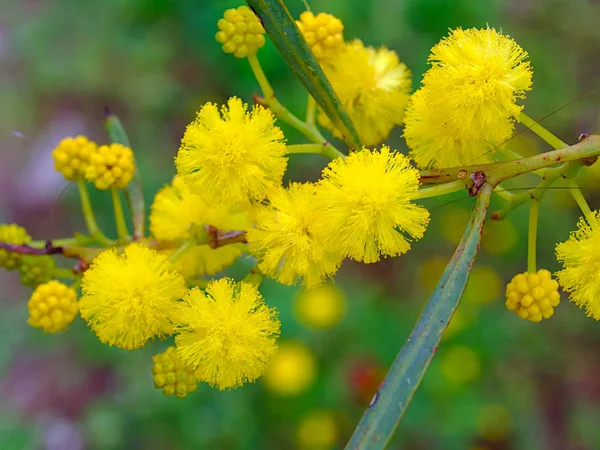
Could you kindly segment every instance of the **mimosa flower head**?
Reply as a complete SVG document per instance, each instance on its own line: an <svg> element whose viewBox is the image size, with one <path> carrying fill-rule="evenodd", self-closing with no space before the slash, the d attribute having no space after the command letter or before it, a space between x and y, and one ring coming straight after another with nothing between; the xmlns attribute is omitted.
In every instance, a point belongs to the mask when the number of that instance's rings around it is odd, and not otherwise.
<svg viewBox="0 0 600 450"><path fill-rule="evenodd" d="M559 285L557 281L551 278L551 274L548 270L542 269L535 273L529 273L527 272L515 275L506 288L506 300L505 304L508 309L515 312L520 318L535 322L539 322L543 319L549 319L554 313L554 309L560 302L560 295L558 292Z"/></svg>
<svg viewBox="0 0 600 450"><path fill-rule="evenodd" d="M66 180L77 181L84 178L91 157L96 151L97 145L84 136L74 137L68 137L62 140L53 151L52 155L54 162L54 166L57 171L61 173Z"/></svg>
<svg viewBox="0 0 600 450"><path fill-rule="evenodd" d="M240 210L227 204L209 205L199 196L192 193L181 177L175 176L171 184L165 186L158 191L151 206L150 221L150 230L154 238L160 241L171 242L191 237L190 230L190 225L211 225L221 230L243 230L249 227L247 214ZM213 274L232 264L241 254L243 250L243 244L232 244L215 249L211 249L208 245L199 245L189 250L176 261L175 266L184 276L189 277L198 275Z"/></svg>
<svg viewBox="0 0 600 450"><path fill-rule="evenodd" d="M82 283L82 297L79 303L82 317L102 342L129 350L141 347L154 336L164 337L166 326L172 315L177 302L185 293L184 279L165 257L139 243L128 245L121 255L114 249L106 250L94 259L89 269L85 271Z"/></svg>
<svg viewBox="0 0 600 450"><path fill-rule="evenodd" d="M27 232L25 228L15 224L0 224L0 241L6 243L20 245L28 243L33 239L31 237ZM7 249L0 248L0 266L7 270L13 270L19 267L23 258L20 254L6 250Z"/></svg>
<svg viewBox="0 0 600 450"><path fill-rule="evenodd" d="M263 47L265 43L265 30L255 14L248 6L242 5L235 9L229 9L225 11L223 18L218 21L217 25L219 30L215 35L215 39L222 44L222 48L225 53L233 53L235 57L242 58L256 54L259 48Z"/></svg>
<svg viewBox="0 0 600 450"><path fill-rule="evenodd" d="M260 260L259 269L284 284L294 284L299 281L309 287L315 286L336 273L342 261L341 253L332 251L327 242L322 222L323 212L317 202L317 189L314 184L291 183L288 189L280 188L271 192L268 206L257 207L255 216L256 226L248 230L247 239L251 249Z"/></svg>
<svg viewBox="0 0 600 450"><path fill-rule="evenodd" d="M56 280L53 280L36 287L29 300L27 305L29 312L29 317L28 322L30 326L39 328L48 333L56 333L64 330L72 323L78 312L77 295L74 289Z"/></svg>
<svg viewBox="0 0 600 450"><path fill-rule="evenodd" d="M558 261L563 263L563 269L556 274L560 285L570 295L570 299L580 307L585 310L587 315L600 321L600 279L598 275L600 271L600 211L595 211L586 218L581 218L578 224L578 228L567 241L557 244L556 253Z"/></svg>
<svg viewBox="0 0 600 450"><path fill-rule="evenodd" d="M407 252L410 248L410 240L422 238L429 220L429 214L427 210L410 202L416 196L419 184L419 173L405 156L382 145L381 150L372 151L367 149L350 154L346 159L339 158L331 162L323 172L323 178L319 185L319 195L324 213L324 221L328 242L332 243L341 253L359 261L370 263L378 261L380 257L395 256Z"/></svg>
<svg viewBox="0 0 600 450"><path fill-rule="evenodd" d="M108 145L102 145L90 156L89 163L86 168L85 176L88 181L93 182L97 189L103 190L115 187L124 188L130 183L135 174L136 167L132 149L121 144L115 143Z"/></svg>
<svg viewBox="0 0 600 450"><path fill-rule="evenodd" d="M332 15L324 13L320 13L315 16L311 11L305 11L300 14L300 20L295 22L298 26L316 58L321 62L329 62L338 55L344 46L343 31L344 27L342 21Z"/></svg>
<svg viewBox="0 0 600 450"><path fill-rule="evenodd" d="M286 150L283 132L274 124L275 118L271 112L258 104L248 113L248 106L239 99L232 96L219 114L218 106L209 102L202 107L194 121L187 127L175 162L178 173L189 187L190 191L213 203L219 204L223 203L236 204L262 200L270 189L280 185L287 166Z"/></svg>
<svg viewBox="0 0 600 450"><path fill-rule="evenodd" d="M187 292L178 310L177 321L179 329L175 339L178 354L182 361L194 370L197 378L221 389L235 388L246 382L252 382L263 374L266 366L277 350L275 341L279 334L280 324L275 310L267 307L255 286L245 282L235 283L232 279L223 278L209 283L205 291L195 288Z"/></svg>
<svg viewBox="0 0 600 450"><path fill-rule="evenodd" d="M411 87L411 73L395 52L384 47L378 49L367 47L358 39L346 44L340 54L328 66L324 66L325 73L354 124L365 146L375 145L387 138L394 127L402 123ZM342 137L324 113L320 113L318 118L320 123L334 133L337 138Z"/></svg>

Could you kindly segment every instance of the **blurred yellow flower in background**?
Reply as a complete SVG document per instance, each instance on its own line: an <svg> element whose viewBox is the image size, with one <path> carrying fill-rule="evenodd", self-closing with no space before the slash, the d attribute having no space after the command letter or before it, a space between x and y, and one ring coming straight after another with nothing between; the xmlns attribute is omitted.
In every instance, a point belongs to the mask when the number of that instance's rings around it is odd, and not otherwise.
<svg viewBox="0 0 600 450"><path fill-rule="evenodd" d="M298 341L285 341L279 343L279 348L277 353L273 358L267 367L262 380L267 390L282 396L295 396L307 391L315 380L317 373L317 362L315 357L311 350L304 344Z"/></svg>
<svg viewBox="0 0 600 450"><path fill-rule="evenodd" d="M450 383L458 386L467 384L479 378L481 371L481 362L477 353L467 346L456 345L448 348L445 351L440 357L440 370L443 377Z"/></svg>
<svg viewBox="0 0 600 450"><path fill-rule="evenodd" d="M309 328L325 329L336 326L342 319L344 315L346 307L346 300L343 294L336 285L332 283L327 283L312 289L303 290L297 294L294 300L294 310L297 320L303 325Z"/></svg>
<svg viewBox="0 0 600 450"><path fill-rule="evenodd" d="M325 410L314 410L305 415L300 421L297 428L297 434L298 448L305 450L328 450L333 448L339 437L339 432L335 417L331 411Z"/></svg>

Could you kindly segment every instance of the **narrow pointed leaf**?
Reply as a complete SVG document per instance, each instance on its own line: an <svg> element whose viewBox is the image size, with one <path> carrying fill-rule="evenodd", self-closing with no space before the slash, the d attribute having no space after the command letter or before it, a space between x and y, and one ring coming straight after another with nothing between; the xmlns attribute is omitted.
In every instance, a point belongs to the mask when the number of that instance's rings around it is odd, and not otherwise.
<svg viewBox="0 0 600 450"><path fill-rule="evenodd" d="M292 70L303 84L322 110L328 117L341 134L344 140L351 149L360 149L362 146L355 128L337 96L284 3L283 0L247 0L248 5L252 8L260 19L268 35Z"/></svg>
<svg viewBox="0 0 600 450"><path fill-rule="evenodd" d="M392 437L397 426L407 409L436 351L443 333L447 327L459 303L470 273L475 257L478 252L482 229L493 188L486 183L481 189L469 223L456 250L429 301L406 342L402 347L384 381L365 412L346 447L353 450L376 450L385 448Z"/></svg>
<svg viewBox="0 0 600 450"><path fill-rule="evenodd" d="M136 162L136 170L134 178L124 190L125 198L132 217L133 229L133 236L134 240L140 239L145 236L145 205L140 174ZM107 110L105 113L105 126L111 143L118 143L131 148L130 141L124 128L118 117Z"/></svg>

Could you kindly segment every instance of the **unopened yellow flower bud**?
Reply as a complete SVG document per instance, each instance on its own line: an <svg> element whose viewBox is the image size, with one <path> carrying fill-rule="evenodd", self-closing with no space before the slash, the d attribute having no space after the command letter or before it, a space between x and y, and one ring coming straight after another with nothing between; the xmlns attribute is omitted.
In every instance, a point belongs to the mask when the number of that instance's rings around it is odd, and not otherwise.
<svg viewBox="0 0 600 450"><path fill-rule="evenodd" d="M114 187L125 188L133 178L135 173L135 162L133 152L130 148L118 143L114 143L109 145L103 145L98 148L96 153L92 155L85 175L88 181L93 182L97 189L104 190Z"/></svg>
<svg viewBox="0 0 600 450"><path fill-rule="evenodd" d="M53 258L47 254L42 256L27 256L23 258L21 263L19 266L19 270L21 278L21 283L26 286L35 287L51 280L53 275L53 271L56 266Z"/></svg>
<svg viewBox="0 0 600 450"><path fill-rule="evenodd" d="M198 381L194 374L194 371L186 365L177 355L175 348L172 346L167 348L165 352L153 356L153 363L152 370L155 387L162 390L164 396L171 396L175 395L179 398L185 398L188 394L193 392L197 389Z"/></svg>
<svg viewBox="0 0 600 450"><path fill-rule="evenodd" d="M0 224L0 241L9 244L14 244L18 245L25 244L31 241L31 238L23 227L13 224ZM8 251L0 248L0 267L3 267L7 270L12 270L17 268L21 262L22 258L20 254Z"/></svg>
<svg viewBox="0 0 600 450"><path fill-rule="evenodd" d="M52 155L55 169L62 174L65 179L71 181L77 181L84 178L91 156L97 151L97 145L84 136L77 136L76 138L68 137L62 140L53 151Z"/></svg>
<svg viewBox="0 0 600 450"><path fill-rule="evenodd" d="M322 62L329 61L339 54L342 50L344 41L343 36L343 24L341 20L329 14L324 13L320 13L316 15L309 11L305 11L300 16L300 20L296 22L304 37L316 58Z"/></svg>
<svg viewBox="0 0 600 450"><path fill-rule="evenodd" d="M68 327L73 321L78 312L77 295L75 290L58 281L54 280L47 283L42 284L37 287L31 296L28 302L29 317L28 322L31 327L42 328L45 332L52 333L60 332Z"/></svg>
<svg viewBox="0 0 600 450"><path fill-rule="evenodd" d="M256 54L259 48L263 47L265 43L264 28L252 10L246 6L241 6L236 9L229 9L225 11L223 18L218 21L217 25L219 30L215 36L216 41L222 44L222 48L225 53L233 53L235 57L242 58Z"/></svg>
<svg viewBox="0 0 600 450"><path fill-rule="evenodd" d="M554 308L560 303L560 296L558 292L558 281L551 279L551 273L547 270L543 269L535 273L529 273L527 272L515 275L506 288L506 300L505 304L508 309L515 312L519 317L535 322L540 322L543 318L548 319L554 314Z"/></svg>

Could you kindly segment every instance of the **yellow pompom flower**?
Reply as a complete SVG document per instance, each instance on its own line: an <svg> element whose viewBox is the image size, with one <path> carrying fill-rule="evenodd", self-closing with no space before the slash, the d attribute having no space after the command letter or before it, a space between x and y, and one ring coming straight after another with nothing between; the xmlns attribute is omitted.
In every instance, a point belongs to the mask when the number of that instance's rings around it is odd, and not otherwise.
<svg viewBox="0 0 600 450"><path fill-rule="evenodd" d="M151 206L150 221L150 230L154 238L159 241L172 242L191 237L190 226L195 225L211 225L221 230L243 230L249 227L247 214L226 204L209 206L201 197L191 192L180 176L176 176L171 183L158 191ZM234 244L212 249L207 245L196 246L186 252L175 264L176 268L186 277L209 274L211 275L229 266L239 257L243 250L243 244Z"/></svg>
<svg viewBox="0 0 600 450"><path fill-rule="evenodd" d="M24 227L14 224L0 224L0 242L18 245L26 244L32 240L31 235L30 237ZM0 266L8 270L12 270L17 268L23 259L20 254L6 250L7 249L0 248Z"/></svg>
<svg viewBox="0 0 600 450"><path fill-rule="evenodd" d="M600 280L598 276L600 269L600 211L595 211L586 217L579 220L577 231L573 232L567 241L560 243L556 246L556 254L558 261L563 263L563 269L556 274L561 287L570 294L570 299L585 311L587 315L600 321Z"/></svg>
<svg viewBox="0 0 600 450"><path fill-rule="evenodd" d="M91 157L85 172L85 178L93 183L96 188L102 190L115 187L124 188L131 182L135 173L135 161L133 157L133 150L120 144L112 144L108 145L101 145Z"/></svg>
<svg viewBox="0 0 600 450"><path fill-rule="evenodd" d="M27 256L23 258L19 267L21 282L24 286L35 287L51 280L53 276L53 272L56 266L54 259L50 256L44 255L42 256Z"/></svg>
<svg viewBox="0 0 600 450"><path fill-rule="evenodd" d="M367 149L350 154L346 159L339 158L331 162L323 171L323 178L319 184L318 192L327 236L326 240L343 254L361 262L370 263L378 261L380 257L395 256L407 252L410 248L410 239L418 239L422 237L429 220L428 210L409 202L416 197L419 184L419 173L405 156L382 145L381 150L372 151Z"/></svg>
<svg viewBox="0 0 600 450"><path fill-rule="evenodd" d="M297 434L298 448L301 450L332 450L339 438L339 428L334 415L331 411L325 410L314 410L303 417L299 423L297 429Z"/></svg>
<svg viewBox="0 0 600 450"><path fill-rule="evenodd" d="M106 250L93 260L88 270L84 272L82 287L83 294L80 303L80 314L103 343L130 350L142 347L147 341L155 336L164 337L168 329L165 325L172 317L178 301L185 293L184 279L165 257L139 243L128 245L121 255L114 249Z"/></svg>
<svg viewBox="0 0 600 450"><path fill-rule="evenodd" d="M213 204L235 204L262 200L271 189L281 185L283 175L287 166L286 150L283 132L274 124L275 118L271 112L259 105L254 105L250 113L247 106L239 98L231 97L220 113L216 104L208 103L201 108L196 118L186 129L176 160L177 172L189 186L190 190Z"/></svg>
<svg viewBox="0 0 600 450"><path fill-rule="evenodd" d="M294 309L295 315L299 322L307 327L319 329L326 329L336 326L342 319L344 315L346 306L346 301L344 296L337 286L332 283L328 283L314 288L301 291L296 297L294 301Z"/></svg>
<svg viewBox="0 0 600 450"><path fill-rule="evenodd" d="M235 57L242 58L256 54L259 48L263 47L265 43L265 30L255 14L249 7L243 5L234 10L234 8L226 10L223 18L218 21L217 25L219 30L215 36L216 41L222 44L223 51L228 54L233 53Z"/></svg>
<svg viewBox="0 0 600 450"><path fill-rule="evenodd" d="M262 375L267 364L276 352L276 339L279 335L280 325L276 311L266 306L261 295L255 286L246 282L237 283L227 277L209 283L205 291L195 288L188 291L178 309L177 319L178 333L175 338L177 352L182 361L193 369L197 378L221 390L238 387L246 382L252 382Z"/></svg>
<svg viewBox="0 0 600 450"><path fill-rule="evenodd" d="M52 154L55 169L62 174L65 179L71 181L77 181L84 178L90 159L97 149L97 145L84 136L78 136L76 137L68 137L62 140L54 150Z"/></svg>
<svg viewBox="0 0 600 450"><path fill-rule="evenodd" d="M198 383L193 370L183 363L177 354L174 346L170 346L163 352L153 356L153 363L152 370L155 387L162 390L164 395L169 397L174 395L180 398L184 398L190 393L196 391Z"/></svg>
<svg viewBox="0 0 600 450"><path fill-rule="evenodd" d="M406 112L404 134L412 156L420 167L445 167L490 162L494 156L492 149L501 144L512 134L515 120L523 108L517 103L531 87L532 72L529 62L525 61L527 54L513 39L490 28L462 30L458 28L432 48L429 58L432 67L424 74L423 85L412 97Z"/></svg>
<svg viewBox="0 0 600 450"><path fill-rule="evenodd" d="M315 286L336 273L342 261L342 255L331 250L326 239L322 222L323 215L321 207L317 204L316 185L308 183L291 183L287 189L279 188L269 194L269 205L257 207L255 213L255 227L248 230L247 239L252 251L259 259L259 267L262 272L283 284L290 285L300 281L309 288Z"/></svg>
<svg viewBox="0 0 600 450"><path fill-rule="evenodd" d="M411 73L395 52L384 47L378 49L367 47L358 39L345 44L343 49L330 65L324 67L325 73L345 109L349 115L364 145L371 146L378 144L389 136L392 129L396 126L402 124L405 109L411 88ZM321 112L318 117L320 124L332 131L336 137L341 138L340 134L325 114Z"/></svg>
<svg viewBox="0 0 600 450"><path fill-rule="evenodd" d="M311 11L305 11L300 14L300 20L296 21L297 25L311 49L315 57L321 62L326 62L331 60L340 53L344 45L343 32L344 27L341 20L332 15L324 13L320 13L315 16Z"/></svg>
<svg viewBox="0 0 600 450"><path fill-rule="evenodd" d="M28 324L33 327L40 328L44 331L50 333L56 333L64 330L72 323L77 313L77 295L75 290L58 281L54 280L49 282L39 285L32 294L28 302L29 317Z"/></svg>
<svg viewBox="0 0 600 450"><path fill-rule="evenodd" d="M268 390L281 396L295 396L303 393L307 391L316 379L317 369L316 359L310 349L305 345L298 341L287 341L279 344L279 348L277 353L269 364L262 379L263 383Z"/></svg>
<svg viewBox="0 0 600 450"><path fill-rule="evenodd" d="M554 309L560 302L560 295L558 291L559 284L556 280L552 279L551 274L548 270L542 269L535 273L529 273L527 272L515 275L506 288L506 300L505 304L508 309L516 313L520 318L529 320L533 322L540 322L543 318L548 319L554 314Z"/></svg>

